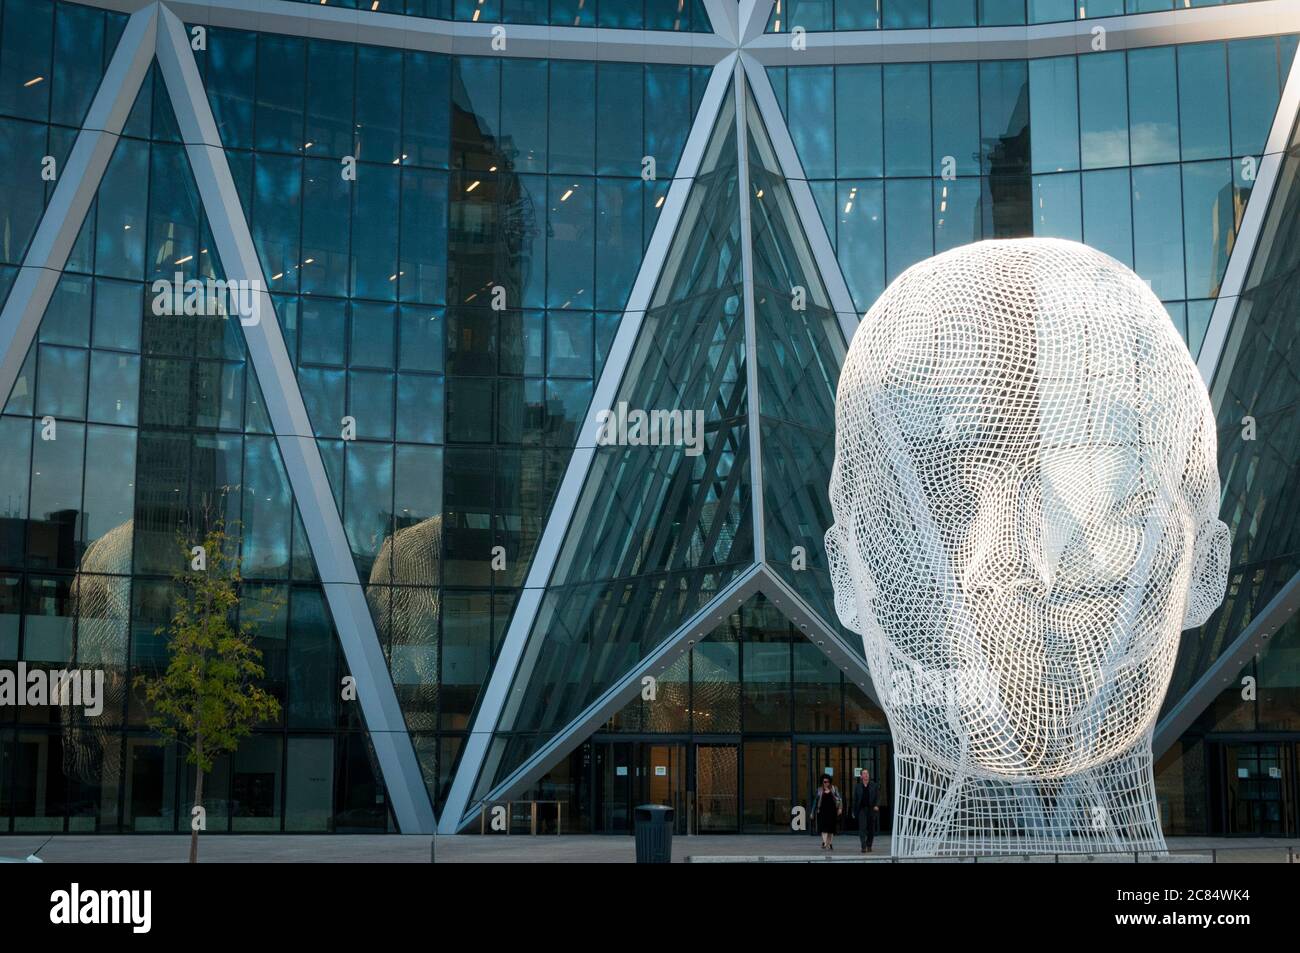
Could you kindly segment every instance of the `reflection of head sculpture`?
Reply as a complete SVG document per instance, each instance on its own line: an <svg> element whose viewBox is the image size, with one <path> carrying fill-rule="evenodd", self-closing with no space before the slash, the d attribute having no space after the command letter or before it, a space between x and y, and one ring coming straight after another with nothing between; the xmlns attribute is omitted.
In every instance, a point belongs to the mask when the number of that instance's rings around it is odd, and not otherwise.
<svg viewBox="0 0 1300 953"><path fill-rule="evenodd" d="M851 344L837 397L837 457L829 491L836 521L827 535L838 612L846 626L859 632L894 735L898 784L894 849L900 855L1038 850L1163 849L1152 784L1150 738L1183 628L1201 624L1223 598L1228 560L1228 530L1219 520L1214 420L1203 381L1159 301L1135 274L1103 254L1069 241L1035 239L976 243L924 261L902 274L875 304Z"/></svg>
<svg viewBox="0 0 1300 953"><path fill-rule="evenodd" d="M438 680L439 565L442 537L442 518L439 514L398 530L384 539L372 567L367 588L367 597L381 633L387 638L392 676L410 728L414 730L435 727Z"/></svg>
<svg viewBox="0 0 1300 953"><path fill-rule="evenodd" d="M64 728L62 742L64 769L66 776L91 788L102 786L105 807L115 800L121 757L117 728L120 723L128 684L126 667L130 604L130 581L134 520L128 520L110 530L86 547L70 587L71 614L76 618L76 668L104 670L103 713L92 718L75 706L63 706L58 710ZM75 823L86 823L84 816Z"/></svg>

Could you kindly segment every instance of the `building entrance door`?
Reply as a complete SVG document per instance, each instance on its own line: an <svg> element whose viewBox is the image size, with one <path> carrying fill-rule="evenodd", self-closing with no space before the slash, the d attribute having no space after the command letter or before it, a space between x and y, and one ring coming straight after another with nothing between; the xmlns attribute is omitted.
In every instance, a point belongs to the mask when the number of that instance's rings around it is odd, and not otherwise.
<svg viewBox="0 0 1300 953"><path fill-rule="evenodd" d="M685 833L687 829L685 752L686 746L680 743L669 743L659 744L647 742L635 743L636 762L633 783L633 807L644 804L662 804L674 808L674 824L677 833Z"/></svg>
<svg viewBox="0 0 1300 953"><path fill-rule="evenodd" d="M1226 832L1230 834L1287 835L1292 833L1296 807L1289 744L1249 744L1224 744Z"/></svg>
<svg viewBox="0 0 1300 953"><path fill-rule="evenodd" d="M808 813L807 821L810 832L815 826L812 815L816 808L815 792L823 775L829 774L844 800L844 815L841 820L841 829L856 830L856 820L850 817L851 803L859 772L865 768L878 785L880 810L877 833L889 830L889 760L887 744L865 743L855 740L847 743L797 742L797 777L800 789L796 792L796 803L804 805Z"/></svg>
<svg viewBox="0 0 1300 953"><path fill-rule="evenodd" d="M739 746L735 744L696 744L694 772L695 812L695 829L697 833L734 833L739 831Z"/></svg>

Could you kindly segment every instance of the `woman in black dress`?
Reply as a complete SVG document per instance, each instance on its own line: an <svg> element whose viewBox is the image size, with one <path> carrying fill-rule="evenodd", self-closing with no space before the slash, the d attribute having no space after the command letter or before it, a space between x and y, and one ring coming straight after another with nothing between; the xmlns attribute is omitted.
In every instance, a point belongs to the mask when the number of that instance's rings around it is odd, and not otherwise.
<svg viewBox="0 0 1300 953"><path fill-rule="evenodd" d="M842 801L840 793L833 784L830 775L824 775L816 794L816 818L817 828L821 835L823 849L833 850L833 836L838 830L839 818L842 813Z"/></svg>

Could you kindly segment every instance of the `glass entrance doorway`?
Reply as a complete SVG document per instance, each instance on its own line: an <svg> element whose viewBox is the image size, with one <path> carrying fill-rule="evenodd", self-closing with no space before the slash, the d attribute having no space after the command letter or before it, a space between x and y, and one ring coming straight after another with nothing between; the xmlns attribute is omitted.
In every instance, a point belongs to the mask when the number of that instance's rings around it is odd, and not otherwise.
<svg viewBox="0 0 1300 953"><path fill-rule="evenodd" d="M1294 769L1291 743L1256 744L1223 744L1225 832L1231 834L1266 835L1289 835L1295 832L1296 801L1294 786Z"/></svg>
<svg viewBox="0 0 1300 953"><path fill-rule="evenodd" d="M696 820L695 831L702 834L739 832L740 819L739 774L739 746L734 744L696 744L694 782Z"/></svg>
<svg viewBox="0 0 1300 953"><path fill-rule="evenodd" d="M632 829L633 807L643 804L664 804L674 808L677 831L684 833L686 829L685 772L684 768L686 745L678 743L616 742L593 745L593 769L595 776L593 791L592 830L604 833L630 833Z"/></svg>
<svg viewBox="0 0 1300 953"><path fill-rule="evenodd" d="M865 768L880 785L878 833L889 831L890 746L884 733L878 735L814 739L791 737L706 736L707 740L685 736L621 739L597 736L574 755L573 772L583 780L573 785L566 830L631 834L635 806L648 803L664 804L675 808L675 829L678 834L791 833L794 808L810 809L815 784L828 769L846 801L845 830L856 830L856 824L846 813L859 771Z"/></svg>
<svg viewBox="0 0 1300 953"><path fill-rule="evenodd" d="M880 813L878 833L889 830L889 770L888 744L797 742L797 777L799 785L796 803L804 805L809 814L808 829L812 830L811 814L815 809L816 800L815 791L824 775L829 774L845 802L841 829L856 830L856 822L850 816L850 806L859 773L865 769L878 784Z"/></svg>

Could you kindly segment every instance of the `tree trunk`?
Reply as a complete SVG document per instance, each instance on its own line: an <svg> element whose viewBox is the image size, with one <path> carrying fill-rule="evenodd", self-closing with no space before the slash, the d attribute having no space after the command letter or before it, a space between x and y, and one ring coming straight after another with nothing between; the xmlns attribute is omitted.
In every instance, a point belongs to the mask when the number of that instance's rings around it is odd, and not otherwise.
<svg viewBox="0 0 1300 953"><path fill-rule="evenodd" d="M195 782L194 807L202 808L203 787L204 773L201 766L203 749L201 735L196 738L196 775ZM191 818L191 837L188 863L197 864L199 836L199 827L192 811Z"/></svg>

